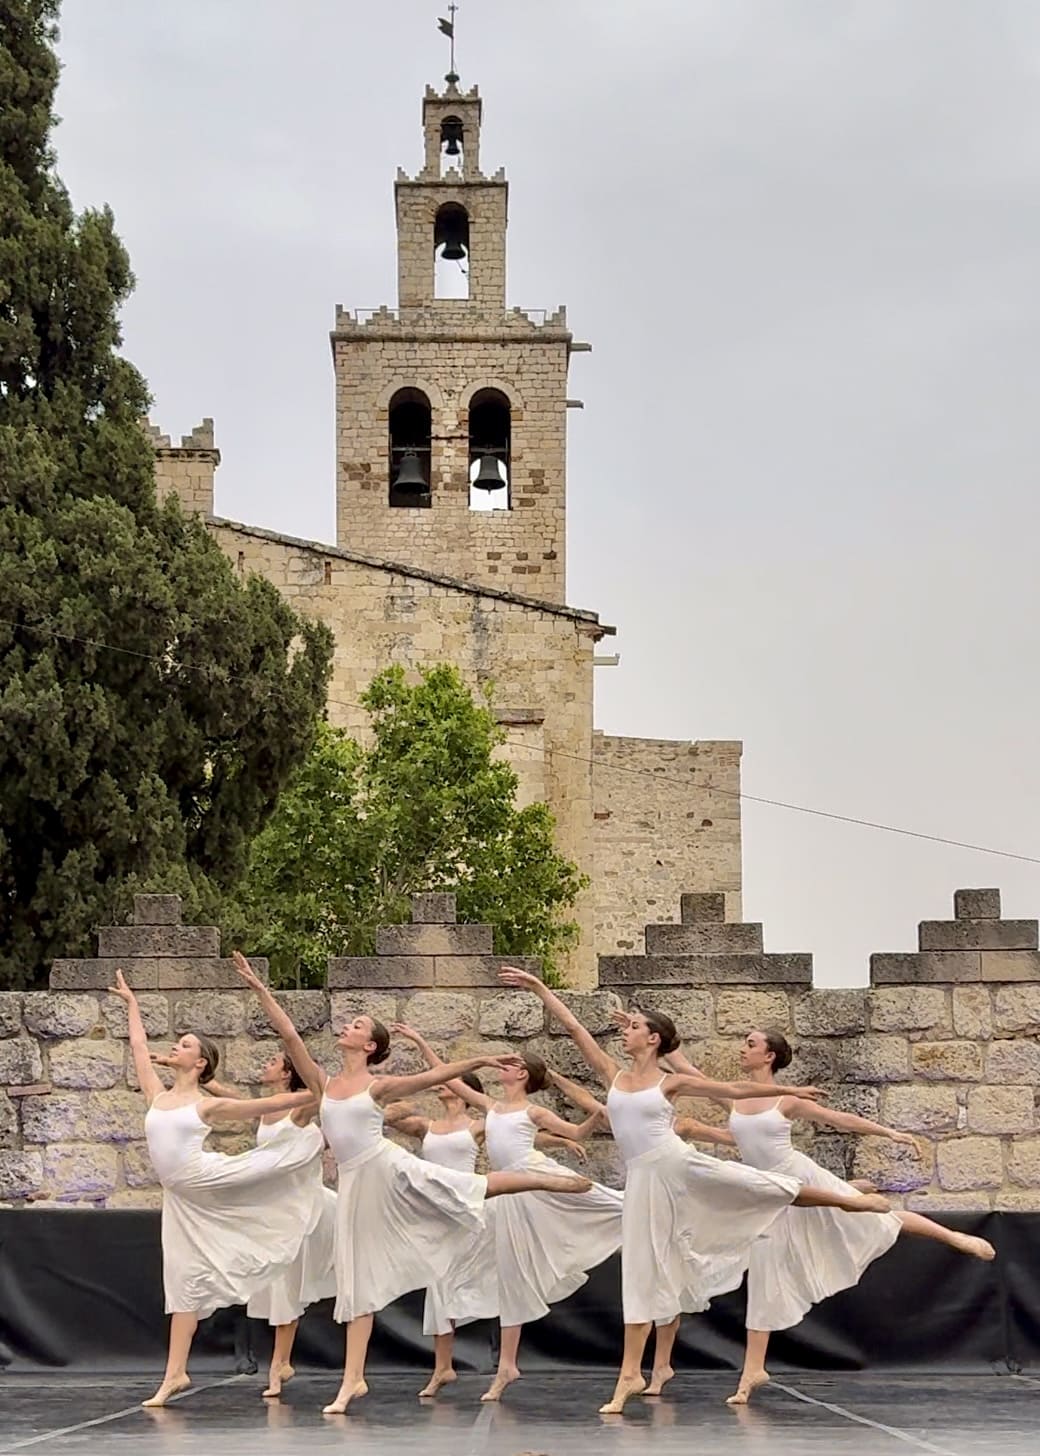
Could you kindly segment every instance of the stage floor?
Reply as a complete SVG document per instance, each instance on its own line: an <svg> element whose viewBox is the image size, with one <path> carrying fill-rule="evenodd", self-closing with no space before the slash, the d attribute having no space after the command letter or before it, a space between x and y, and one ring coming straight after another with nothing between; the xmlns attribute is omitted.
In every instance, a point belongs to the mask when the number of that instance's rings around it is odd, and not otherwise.
<svg viewBox="0 0 1040 1456"><path fill-rule="evenodd" d="M163 1412L144 1412L137 1405L156 1385L144 1377L18 1374L0 1375L0 1456L18 1452L77 1453L87 1456L295 1456L350 1446L353 1456L510 1456L534 1452L557 1456L620 1456L652 1450L655 1456L687 1456L691 1449L723 1456L905 1456L917 1450L935 1456L1036 1456L1040 1420L1040 1379L1025 1375L948 1376L780 1374L746 1411L732 1411L722 1403L734 1386L731 1373L680 1373L660 1400L632 1400L624 1417L599 1417L596 1406L611 1393L611 1373L555 1371L527 1375L497 1407L478 1404L488 1378L466 1374L437 1401L420 1403L413 1394L422 1383L415 1371L375 1373L370 1395L344 1417L322 1417L319 1406L334 1395L336 1382L328 1373L297 1376L280 1403L262 1402L259 1376L207 1377Z"/></svg>

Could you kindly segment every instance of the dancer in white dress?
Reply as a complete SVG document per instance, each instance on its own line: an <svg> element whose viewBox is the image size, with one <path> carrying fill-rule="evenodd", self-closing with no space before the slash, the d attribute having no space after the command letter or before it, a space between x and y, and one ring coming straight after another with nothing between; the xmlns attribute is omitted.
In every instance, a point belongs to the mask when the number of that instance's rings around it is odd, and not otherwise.
<svg viewBox="0 0 1040 1456"><path fill-rule="evenodd" d="M661 1074L657 1058L679 1047L674 1025L663 1013L647 1010L630 1013L621 1038L631 1069L623 1071L550 988L529 974L506 966L499 975L503 984L534 992L568 1033L608 1090L607 1107L612 1130L627 1168L622 1253L622 1292L625 1328L624 1355L614 1394L601 1413L620 1413L629 1397L644 1391L642 1358L651 1325L678 1327L680 1313L703 1311L714 1296L739 1286L754 1243L788 1204L839 1206L856 1212L888 1211L887 1201L877 1196L802 1188L798 1180L788 1175L764 1172L714 1158L684 1143L674 1132L674 1099L680 1096L701 1096L739 1100L762 1095L759 1083L717 1083L697 1075ZM660 1388L673 1372L655 1369L655 1384ZM669 1331L658 1348L658 1360L675 1335ZM817 1097L816 1088L799 1088L798 1095Z"/></svg>
<svg viewBox="0 0 1040 1456"><path fill-rule="evenodd" d="M769 1235L752 1246L748 1276L747 1341L744 1367L737 1390L727 1403L745 1405L754 1389L768 1381L765 1362L770 1332L795 1326L815 1303L857 1283L868 1264L888 1250L901 1233L929 1238L985 1261L995 1258L993 1246L983 1239L948 1229L916 1212L902 1210L854 1218L837 1208L787 1208L770 1228ZM791 1146L792 1121L803 1119L845 1133L879 1136L916 1148L912 1135L849 1113L831 1110L785 1089L782 1096L770 1095L731 1108L729 1125L744 1162L756 1168L790 1174L809 1187L850 1192L852 1187ZM750 1080L775 1088L772 1075L790 1065L793 1052L781 1032L755 1030L748 1034L741 1048L741 1067ZM678 1068L685 1059L675 1055L668 1060Z"/></svg>
<svg viewBox="0 0 1040 1456"><path fill-rule="evenodd" d="M158 1390L144 1405L158 1408L191 1383L186 1367L198 1321L219 1308L246 1303L295 1261L308 1229L313 1204L310 1151L293 1139L275 1140L236 1157L205 1150L203 1144L215 1124L256 1119L266 1114L289 1113L311 1101L306 1091L259 1099L206 1098L201 1088L212 1078L218 1059L217 1048L204 1035L182 1035L165 1060L176 1078L168 1092L152 1064L139 1007L120 970L112 991L126 1002L130 1045L138 1082L147 1102L145 1133L151 1161L163 1188L162 1239L165 1308L171 1316L167 1369Z"/></svg>
<svg viewBox="0 0 1040 1456"><path fill-rule="evenodd" d="M589 1271L610 1257L621 1245L623 1196L618 1191L596 1184L579 1198L564 1192L539 1192L512 1199L495 1210L494 1225L499 1313L501 1332L499 1362L495 1378L481 1400L497 1402L508 1385L519 1378L518 1354L523 1325L545 1317L551 1305L566 1299L586 1282ZM599 1109L576 1125L529 1101L529 1095L545 1089L549 1071L540 1056L525 1054L499 1069L502 1096L498 1102L455 1081L451 1089L484 1112L486 1148L491 1169L562 1173L568 1171L534 1148L540 1131L583 1141L602 1123ZM432 1067L442 1066L439 1057L416 1030L400 1024L394 1029L414 1042Z"/></svg>
<svg viewBox="0 0 1040 1456"><path fill-rule="evenodd" d="M371 1070L389 1055L389 1031L372 1017L360 1014L342 1028L336 1039L342 1055L342 1071L331 1077L313 1060L288 1015L238 952L234 962L244 981L255 991L271 1024L308 1088L321 1098L321 1126L338 1165L336 1252L337 1301L333 1317L347 1326L344 1376L336 1399L323 1409L326 1414L344 1414L352 1401L366 1394L365 1363L375 1313L407 1292L447 1278L454 1264L469 1253L473 1232L483 1227L486 1197L544 1189L581 1193L593 1187L587 1178L543 1172L492 1172L487 1178L426 1163L383 1136L383 1104L425 1091L483 1066L510 1067L516 1058L481 1055L411 1076L373 1077Z"/></svg>

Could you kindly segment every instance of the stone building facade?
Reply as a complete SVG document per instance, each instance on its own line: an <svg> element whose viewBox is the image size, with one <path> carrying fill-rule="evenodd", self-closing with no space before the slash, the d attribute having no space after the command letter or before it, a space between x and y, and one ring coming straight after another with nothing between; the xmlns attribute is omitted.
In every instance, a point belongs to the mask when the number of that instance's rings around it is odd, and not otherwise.
<svg viewBox="0 0 1040 1456"><path fill-rule="evenodd" d="M485 173L480 162L482 98L450 82L441 94L429 88L423 100L423 163L414 176L399 172L395 183L399 304L364 315L337 308L331 338L336 387L336 545L306 541L223 519L215 514L214 481L220 458L209 418L177 445L152 427L158 488L204 518L237 570L267 575L299 611L322 617L337 640L329 704L330 721L353 730L364 726L358 696L375 672L392 663L411 671L446 660L457 665L474 688L491 682L524 802L545 798L557 818L559 849L577 862L592 884L575 911L583 936L565 971L575 988L594 984L596 954L640 946L644 923L675 905L682 890L723 890L735 915L740 897L739 744L679 743L593 735L596 643L615 632L593 613L566 605L566 432L569 361L590 346L572 338L564 308L529 312L506 305L507 182L503 172ZM667 851L647 857L648 825L668 833Z"/></svg>
<svg viewBox="0 0 1040 1456"><path fill-rule="evenodd" d="M727 921L722 893L684 894L677 921L648 924L645 954L602 957L595 989L566 993L579 1017L607 1046L616 1046L610 1012L634 1000L672 1015L691 1059L710 1075L736 1076L738 1040L752 1027L779 1026L797 1048L788 1079L820 1084L833 1105L917 1134L919 1151L875 1137L851 1138L802 1128L798 1139L815 1158L842 1175L871 1178L898 1203L921 1210L1040 1211L1040 1129L1035 1090L1040 1081L1040 957L1037 921L1003 921L997 890L958 891L952 921L922 923L917 951L874 955L869 989L814 990L811 955L766 953L761 925ZM23 1203L46 1199L108 1207L155 1206L160 1198L142 1138L144 1108L134 1083L123 1004L106 990L118 965L138 992L146 1029L160 1049L188 1029L213 1036L221 1049L220 1076L247 1090L276 1046L256 1003L220 954L216 929L181 925L177 897L138 897L134 925L102 929L94 960L55 962L49 992L0 993L0 1202ZM331 961L325 989L279 994L319 1062L336 1069L335 1031L362 1010L389 1024L399 1018L418 1026L445 1056L531 1047L564 1072L588 1082L585 1064L531 995L499 988L490 927L456 924L453 896L417 898L411 924L380 931L374 956ZM590 1151L594 1175L616 1184L622 1175L613 1144L604 1137ZM418 1070L411 1045L396 1042L387 1071ZM234 1151L251 1143L252 1133L237 1128L213 1137L213 1145ZM690 1109L712 1121L712 1104L698 1102Z"/></svg>

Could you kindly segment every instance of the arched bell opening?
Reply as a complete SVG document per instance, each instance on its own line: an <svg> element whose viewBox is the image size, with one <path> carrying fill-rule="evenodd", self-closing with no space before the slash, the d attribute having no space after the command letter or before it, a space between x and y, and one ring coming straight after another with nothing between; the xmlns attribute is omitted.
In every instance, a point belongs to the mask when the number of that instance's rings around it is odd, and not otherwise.
<svg viewBox="0 0 1040 1456"><path fill-rule="evenodd" d="M394 507L431 507L431 451L432 417L429 399L420 389L403 387L390 400L388 425L389 481L389 506Z"/></svg>
<svg viewBox="0 0 1040 1456"><path fill-rule="evenodd" d="M469 408L469 459L470 509L486 511L510 509L511 408L509 400L500 390L488 388L477 392L472 398Z"/></svg>
<svg viewBox="0 0 1040 1456"><path fill-rule="evenodd" d="M470 256L470 232L469 217L465 208L457 203L445 203L437 211L434 228L434 299L450 299L469 300Z"/></svg>
<svg viewBox="0 0 1040 1456"><path fill-rule="evenodd" d="M447 171L455 168L461 173L464 167L465 142L464 137L464 126L461 118L454 116L447 116L442 119L440 129L440 175L444 176Z"/></svg>

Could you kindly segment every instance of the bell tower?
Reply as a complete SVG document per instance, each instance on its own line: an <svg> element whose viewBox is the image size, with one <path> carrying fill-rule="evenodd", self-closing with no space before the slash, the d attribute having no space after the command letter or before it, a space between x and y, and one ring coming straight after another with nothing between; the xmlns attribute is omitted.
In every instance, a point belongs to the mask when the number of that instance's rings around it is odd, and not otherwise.
<svg viewBox="0 0 1040 1456"><path fill-rule="evenodd" d="M527 311L506 306L507 183L503 170L487 176L480 165L482 102L476 87L462 92L453 73L442 93L428 87L422 103L424 165L414 177L399 170L395 185L399 306L350 312L338 307L331 337L336 381L337 441L337 543L344 548L559 604L565 601L565 500L567 371L573 344L564 309Z"/></svg>

